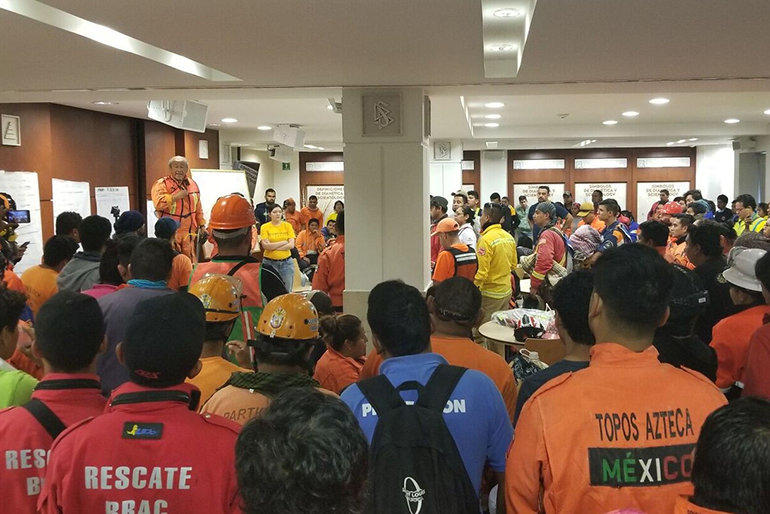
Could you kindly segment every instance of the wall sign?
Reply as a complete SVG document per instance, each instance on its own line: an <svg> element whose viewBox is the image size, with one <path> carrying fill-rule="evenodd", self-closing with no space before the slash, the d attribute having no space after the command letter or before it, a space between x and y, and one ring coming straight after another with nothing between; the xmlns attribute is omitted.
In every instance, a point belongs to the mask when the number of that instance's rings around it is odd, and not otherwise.
<svg viewBox="0 0 770 514"><path fill-rule="evenodd" d="M637 221L646 221L648 213L654 203L659 201L659 197L661 189L667 189L669 192L669 198L672 202L675 197L684 195L682 194L690 189L690 183L686 181L680 181L676 182L637 182Z"/></svg>
<svg viewBox="0 0 770 514"><path fill-rule="evenodd" d="M513 170L528 170L551 169L565 169L565 159L527 159L525 160L513 160Z"/></svg>
<svg viewBox="0 0 770 514"><path fill-rule="evenodd" d="M325 162L307 162L305 168L307 172L344 172L344 161L327 161Z"/></svg>
<svg viewBox="0 0 770 514"><path fill-rule="evenodd" d="M401 94L369 94L362 96L363 110L363 136L401 136L401 131L402 116L401 107Z"/></svg>
<svg viewBox="0 0 770 514"><path fill-rule="evenodd" d="M434 160L439 161L447 161L451 160L451 142L447 141L435 141L434 144Z"/></svg>
<svg viewBox="0 0 770 514"><path fill-rule="evenodd" d="M528 203L530 206L537 202L537 191L540 185L547 185L550 189L549 201L554 202L562 202L564 190L564 183L559 183L543 184L537 183L535 184L513 184L513 195L508 202L516 207L519 205L518 197L522 195L526 196Z"/></svg>
<svg viewBox="0 0 770 514"><path fill-rule="evenodd" d="M590 202L593 190L598 190L602 191L604 199L614 198L623 210L627 209L627 185L624 181L619 183L576 183L573 199L578 202Z"/></svg>
<svg viewBox="0 0 770 514"><path fill-rule="evenodd" d="M637 168L660 168L683 167L690 167L690 157L654 157L652 158L637 158Z"/></svg>
<svg viewBox="0 0 770 514"><path fill-rule="evenodd" d="M2 114L0 117L0 132L2 136L2 145L13 146L20 146L20 117L11 115Z"/></svg>
<svg viewBox="0 0 770 514"><path fill-rule="evenodd" d="M575 159L575 169L607 169L620 168L624 169L627 168L627 158L597 158L593 159L589 158L590 159Z"/></svg>
<svg viewBox="0 0 770 514"><path fill-rule="evenodd" d="M306 198L314 194L318 199L318 207L323 213L324 220L320 222L322 227L325 225L325 221L334 210L334 205L337 200L344 201L344 185L308 185L306 188Z"/></svg>

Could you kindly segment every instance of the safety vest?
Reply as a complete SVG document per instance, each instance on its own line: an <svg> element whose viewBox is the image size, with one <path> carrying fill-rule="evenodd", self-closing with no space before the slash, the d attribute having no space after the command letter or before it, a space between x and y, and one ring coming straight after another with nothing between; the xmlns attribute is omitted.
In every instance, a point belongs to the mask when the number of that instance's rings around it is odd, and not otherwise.
<svg viewBox="0 0 770 514"><path fill-rule="evenodd" d="M192 215L194 220L200 198L200 192L197 184L193 180L185 179L188 193L190 193L186 199L181 199L173 202L167 210L156 210L155 213L158 218L163 217L171 217L177 220L181 225L181 220ZM170 175L158 180L163 182L168 195L172 195L181 189L176 180ZM185 213L185 203L189 198L189 210Z"/></svg>
<svg viewBox="0 0 770 514"><path fill-rule="evenodd" d="M454 257L455 271L454 276L461 276L473 281L478 269L478 263L475 251L470 247L465 251L452 247L445 249Z"/></svg>
<svg viewBox="0 0 770 514"><path fill-rule="evenodd" d="M244 334L248 338L253 336L254 329L263 309L263 304L261 290L261 265L251 257L235 258L219 257L209 262L196 264L190 277L190 285L199 280L206 274L218 274L234 276L242 281L243 287L242 291L243 295L241 302L243 314L238 319L228 340L243 340Z"/></svg>

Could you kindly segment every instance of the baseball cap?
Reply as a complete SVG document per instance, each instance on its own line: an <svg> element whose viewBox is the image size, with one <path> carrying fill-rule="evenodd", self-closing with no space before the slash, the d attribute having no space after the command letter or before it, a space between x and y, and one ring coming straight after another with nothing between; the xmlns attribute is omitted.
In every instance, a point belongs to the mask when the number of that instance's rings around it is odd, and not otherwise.
<svg viewBox="0 0 770 514"><path fill-rule="evenodd" d="M734 247L730 252L728 259L729 268L723 272L719 277L720 281L729 283L747 290L758 292L762 292L762 285L760 281L756 276L755 270L756 264L767 252L764 250L753 248Z"/></svg>
<svg viewBox="0 0 770 514"><path fill-rule="evenodd" d="M179 223L171 217L161 217L156 223L154 229L155 236L161 239L170 239L174 236L176 232L179 227Z"/></svg>
<svg viewBox="0 0 770 514"><path fill-rule="evenodd" d="M448 203L447 199L441 196L433 196L430 201L430 206L435 206L440 207L445 210L448 208Z"/></svg>
<svg viewBox="0 0 770 514"><path fill-rule="evenodd" d="M584 202L580 204L580 209L578 213L577 212L577 216L581 217L585 217L588 214L595 211L594 203L590 202Z"/></svg>
<svg viewBox="0 0 770 514"><path fill-rule="evenodd" d="M125 362L132 381L143 386L160 388L176 385L182 382L195 365L200 356L205 336L206 324L204 307L200 300L193 295L185 292L164 295L151 298L139 302L129 320L122 348Z"/></svg>
<svg viewBox="0 0 770 514"><path fill-rule="evenodd" d="M669 304L670 314L669 319L678 321L691 318L705 311L705 309L709 302L709 294L703 285L699 276L694 272L680 265L673 265L674 275L673 285Z"/></svg>
<svg viewBox="0 0 770 514"><path fill-rule="evenodd" d="M683 210L682 206L676 202L670 202L664 205L662 209L662 213L671 215L676 214L682 214Z"/></svg>
<svg viewBox="0 0 770 514"><path fill-rule="evenodd" d="M129 232L137 230L145 224L144 217L139 211L133 210L128 210L121 213L118 219L114 224L115 232L120 233Z"/></svg>
<svg viewBox="0 0 770 514"><path fill-rule="evenodd" d="M447 217L438 222L434 231L430 235L431 237L439 233L445 233L459 231L459 226L457 222L452 218Z"/></svg>

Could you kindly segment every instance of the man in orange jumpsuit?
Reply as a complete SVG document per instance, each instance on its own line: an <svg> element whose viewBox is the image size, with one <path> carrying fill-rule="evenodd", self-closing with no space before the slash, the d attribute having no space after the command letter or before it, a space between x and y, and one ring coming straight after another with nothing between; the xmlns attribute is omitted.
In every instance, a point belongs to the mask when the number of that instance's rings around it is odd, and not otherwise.
<svg viewBox="0 0 770 514"><path fill-rule="evenodd" d="M519 513L602 513L623 508L652 512L672 512L677 497L691 492L692 452L706 417L727 401L708 379L694 371L678 369L658 361L658 353L651 343L657 327L666 321L674 271L656 251L644 245L628 244L607 251L595 263L594 289L588 308L588 324L596 339L588 369L564 374L546 383L525 404L517 423L515 437L508 454L505 480L507 511Z"/></svg>
<svg viewBox="0 0 770 514"><path fill-rule="evenodd" d="M189 167L187 159L181 156L175 156L168 161L170 175L157 180L152 186L151 195L156 215L160 217L171 217L180 223L176 233L175 242L180 252L190 257L193 262L198 262L195 253L195 242L200 229L205 229L206 220L205 220L200 200L200 192L198 186L192 178L188 176Z"/></svg>
<svg viewBox="0 0 770 514"><path fill-rule="evenodd" d="M321 254L318 260L318 268L313 278L313 289L320 290L326 292L330 297L335 310L341 312L343 307L343 292L345 288L345 261L344 210L338 213L336 228L338 233L335 243Z"/></svg>

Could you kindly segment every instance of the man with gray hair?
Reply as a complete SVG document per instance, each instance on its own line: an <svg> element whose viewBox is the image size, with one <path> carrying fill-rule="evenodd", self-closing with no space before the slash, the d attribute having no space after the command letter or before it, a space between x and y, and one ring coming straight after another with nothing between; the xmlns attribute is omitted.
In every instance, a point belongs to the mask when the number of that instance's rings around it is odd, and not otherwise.
<svg viewBox="0 0 770 514"><path fill-rule="evenodd" d="M151 195L157 217L171 217L179 223L174 242L175 249L188 256L194 262L198 262L195 253L195 243L201 230L205 230L206 221L204 216L200 199L200 190L194 180L188 176L189 166L187 159L182 156L174 156L168 161L169 174L157 180L152 186Z"/></svg>

